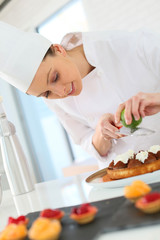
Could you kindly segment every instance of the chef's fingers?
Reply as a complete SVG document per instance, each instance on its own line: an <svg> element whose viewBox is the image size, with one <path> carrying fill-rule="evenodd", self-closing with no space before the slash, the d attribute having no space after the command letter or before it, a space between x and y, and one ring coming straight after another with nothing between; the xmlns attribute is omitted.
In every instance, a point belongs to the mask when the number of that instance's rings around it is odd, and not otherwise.
<svg viewBox="0 0 160 240"><path fill-rule="evenodd" d="M118 124L120 123L121 113L124 108L125 108L125 104L123 103L119 105L115 114L115 123Z"/></svg>
<svg viewBox="0 0 160 240"><path fill-rule="evenodd" d="M107 129L112 132L118 132L119 130L123 125L121 123L117 124L115 122L114 116L112 119L108 119L108 121L104 122L103 126L106 130Z"/></svg>
<svg viewBox="0 0 160 240"><path fill-rule="evenodd" d="M157 113L159 110L157 109L158 105L156 107L157 102L156 100L157 94L155 93L139 93L141 96L140 108L139 111L142 117L143 117Z"/></svg>
<svg viewBox="0 0 160 240"><path fill-rule="evenodd" d="M102 134L106 135L109 134L109 136L113 138L117 138L121 137L121 134L119 132L119 128L114 125L114 122L105 122L105 123L102 129Z"/></svg>
<svg viewBox="0 0 160 240"><path fill-rule="evenodd" d="M141 114L142 118L146 116L146 112L147 102L141 101L139 108L140 116Z"/></svg>
<svg viewBox="0 0 160 240"><path fill-rule="evenodd" d="M124 115L126 124L128 125L132 123L132 99L130 99L126 101L125 104L125 111Z"/></svg>
<svg viewBox="0 0 160 240"><path fill-rule="evenodd" d="M135 120L139 120L140 116L140 99L139 95L135 95L137 96L133 96L132 99L132 113L135 119Z"/></svg>
<svg viewBox="0 0 160 240"><path fill-rule="evenodd" d="M102 135L104 138L105 139L117 139L123 136L120 135L122 134L119 134L112 132L107 129L103 129L102 134Z"/></svg>

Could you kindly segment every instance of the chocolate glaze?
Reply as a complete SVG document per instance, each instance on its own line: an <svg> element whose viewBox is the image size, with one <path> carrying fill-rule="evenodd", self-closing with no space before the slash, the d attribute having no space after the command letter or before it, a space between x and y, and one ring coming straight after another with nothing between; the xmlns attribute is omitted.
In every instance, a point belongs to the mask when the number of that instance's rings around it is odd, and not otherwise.
<svg viewBox="0 0 160 240"><path fill-rule="evenodd" d="M146 163L150 163L156 160L155 154L148 152L148 158L143 162Z"/></svg>
<svg viewBox="0 0 160 240"><path fill-rule="evenodd" d="M128 167L127 166L127 164L126 164L121 161L118 161L114 166L114 161L113 159L108 168L111 169L120 169Z"/></svg>
<svg viewBox="0 0 160 240"><path fill-rule="evenodd" d="M129 159L128 164L128 168L131 168L139 166L143 164L143 163L138 160L134 158L133 159Z"/></svg>
<svg viewBox="0 0 160 240"><path fill-rule="evenodd" d="M160 151L158 152L156 153L158 154L156 154L149 152L148 153L148 157L144 162L144 163L143 163L135 158L136 154L134 154L134 158L133 159L129 159L128 162L127 164L126 162L126 164L121 161L118 161L114 166L114 161L113 159L108 168L113 170L116 169L131 168L135 167L140 166L145 163L149 163L156 161L158 159L160 159ZM141 152L140 150L139 152Z"/></svg>
<svg viewBox="0 0 160 240"><path fill-rule="evenodd" d="M126 164L121 161L119 161L114 165L113 169L118 169L127 168L127 162Z"/></svg>
<svg viewBox="0 0 160 240"><path fill-rule="evenodd" d="M158 151L155 155L156 159L160 159L160 151Z"/></svg>
<svg viewBox="0 0 160 240"><path fill-rule="evenodd" d="M113 169L114 165L114 160L112 160L112 161L109 165L108 167L109 169Z"/></svg>

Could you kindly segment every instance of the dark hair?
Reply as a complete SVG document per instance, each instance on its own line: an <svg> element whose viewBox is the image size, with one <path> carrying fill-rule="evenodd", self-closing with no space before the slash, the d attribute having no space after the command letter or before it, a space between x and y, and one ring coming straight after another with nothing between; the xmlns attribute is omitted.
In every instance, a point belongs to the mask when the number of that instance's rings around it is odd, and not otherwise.
<svg viewBox="0 0 160 240"><path fill-rule="evenodd" d="M44 61L45 59L48 55L53 56L55 52L54 53L54 49L50 47L47 51L43 59Z"/></svg>

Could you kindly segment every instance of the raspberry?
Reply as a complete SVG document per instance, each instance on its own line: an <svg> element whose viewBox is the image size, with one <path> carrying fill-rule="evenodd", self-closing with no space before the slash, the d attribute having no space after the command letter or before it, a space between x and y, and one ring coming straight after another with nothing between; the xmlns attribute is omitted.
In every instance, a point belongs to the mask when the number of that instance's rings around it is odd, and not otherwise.
<svg viewBox="0 0 160 240"><path fill-rule="evenodd" d="M25 223L26 219L26 217L24 216L20 216L17 218L9 217L8 220L8 224L15 223L13 224Z"/></svg>
<svg viewBox="0 0 160 240"><path fill-rule="evenodd" d="M48 209L43 210L40 214L41 217L49 218L53 218L58 216L60 214L60 210L56 209L57 210Z"/></svg>
<svg viewBox="0 0 160 240"><path fill-rule="evenodd" d="M88 209L86 208L79 208L77 211L77 213L78 215L83 214L88 212Z"/></svg>
<svg viewBox="0 0 160 240"><path fill-rule="evenodd" d="M80 208L84 208L83 207L87 208L91 206L89 203L85 203L81 205Z"/></svg>
<svg viewBox="0 0 160 240"><path fill-rule="evenodd" d="M92 206L88 203L84 203L86 204L83 204L77 208L73 208L71 213L74 214L80 215L85 213L89 212L89 207Z"/></svg>
<svg viewBox="0 0 160 240"><path fill-rule="evenodd" d="M80 214L87 213L89 210L90 204L88 203L84 204L81 205L79 211L80 209Z"/></svg>
<svg viewBox="0 0 160 240"><path fill-rule="evenodd" d="M74 208L71 210L71 214L77 214L77 212L78 208Z"/></svg>
<svg viewBox="0 0 160 240"><path fill-rule="evenodd" d="M147 194L147 195L143 197L143 203L149 203L157 200L160 199L160 193L158 192L152 192L154 193Z"/></svg>
<svg viewBox="0 0 160 240"><path fill-rule="evenodd" d="M24 216L20 216L16 219L21 222L21 221L25 221L26 219L26 217Z"/></svg>

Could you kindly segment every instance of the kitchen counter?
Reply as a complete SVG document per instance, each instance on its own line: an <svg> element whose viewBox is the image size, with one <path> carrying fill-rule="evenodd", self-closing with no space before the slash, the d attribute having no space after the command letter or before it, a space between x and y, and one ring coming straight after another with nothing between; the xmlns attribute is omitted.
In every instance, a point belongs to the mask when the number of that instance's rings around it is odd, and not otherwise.
<svg viewBox="0 0 160 240"><path fill-rule="evenodd" d="M31 212L40 211L46 208L58 208L76 205L86 202L90 202L108 199L120 196L123 196L123 188L115 188L111 189L103 188L94 188L86 183L85 182L85 178L91 174L91 173L87 173L71 177L67 177L37 184L35 186L35 190L31 192L24 194L16 196L12 196L10 190L3 191L2 201L0 209L0 214L1 218L0 223L0 231L3 229L7 222L9 216L16 217L20 215L25 215ZM153 240L159 239L160 231L160 224L154 226L122 231L120 232L105 234L101 235L97 240L104 240L117 239L117 235L119 240L123 239L128 239L132 240L145 238L145 240Z"/></svg>

